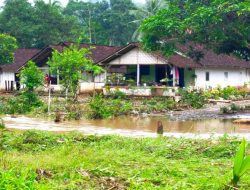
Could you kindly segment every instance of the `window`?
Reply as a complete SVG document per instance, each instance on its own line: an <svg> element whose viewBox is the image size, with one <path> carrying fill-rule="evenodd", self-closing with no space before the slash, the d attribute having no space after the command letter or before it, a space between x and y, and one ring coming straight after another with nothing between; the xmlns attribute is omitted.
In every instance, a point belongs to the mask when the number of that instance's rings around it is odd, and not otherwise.
<svg viewBox="0 0 250 190"><path fill-rule="evenodd" d="M224 72L224 77L225 81L228 81L228 72Z"/></svg>
<svg viewBox="0 0 250 190"><path fill-rule="evenodd" d="M206 81L209 81L210 79L210 73L208 72L206 72Z"/></svg>

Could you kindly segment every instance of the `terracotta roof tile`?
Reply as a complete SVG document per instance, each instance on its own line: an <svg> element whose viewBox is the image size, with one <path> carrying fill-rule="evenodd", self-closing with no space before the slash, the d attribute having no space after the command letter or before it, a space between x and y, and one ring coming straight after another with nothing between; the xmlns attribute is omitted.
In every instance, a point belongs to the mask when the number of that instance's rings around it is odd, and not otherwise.
<svg viewBox="0 0 250 190"><path fill-rule="evenodd" d="M197 61L203 67L214 67L218 68L220 67L243 68L250 68L250 61L246 61L238 58L233 55L221 54L217 54L212 50L205 48L205 46L198 44L190 43L188 43L184 45L177 45L178 50L179 50L186 54L191 50L190 48L192 48L193 51L201 52L203 56Z"/></svg>
<svg viewBox="0 0 250 190"><path fill-rule="evenodd" d="M103 60L109 56L115 53L124 47L112 46L99 45L91 44L80 44L80 48L88 48L92 47L93 49L90 51L92 52L91 57L94 62L97 63ZM63 51L64 45L69 46L73 43L67 42L65 42L60 45L50 46L50 47L59 51L59 52Z"/></svg>
<svg viewBox="0 0 250 190"><path fill-rule="evenodd" d="M14 63L10 64L6 64L1 66L2 71L8 72L15 72L21 67L28 61L36 54L41 50L39 49L31 49L19 48L21 49L17 49L14 54Z"/></svg>

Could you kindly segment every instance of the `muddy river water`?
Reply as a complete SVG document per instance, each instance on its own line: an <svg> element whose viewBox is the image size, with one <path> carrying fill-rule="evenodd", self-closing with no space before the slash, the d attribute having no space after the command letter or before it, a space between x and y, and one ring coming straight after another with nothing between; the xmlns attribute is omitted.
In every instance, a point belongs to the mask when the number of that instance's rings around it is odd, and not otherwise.
<svg viewBox="0 0 250 190"><path fill-rule="evenodd" d="M101 120L91 120L71 121L67 121L59 123L55 123L51 120L47 120L34 118L23 117L21 116L14 118L10 116L7 116L3 118L7 128L13 129L30 130L38 130L51 131L62 132L77 131L89 135L116 135L136 137L153 137L157 136L156 134L157 122L160 121L163 123L164 129L164 136L184 137L197 138L205 138L222 136L225 134L242 137L250 138L250 125L246 124L233 124L233 118L217 119L198 120L194 121L190 120L184 121L173 121L166 117L160 116L156 117L121 117L113 119ZM250 114L248 115L243 115L233 116L236 118L250 118Z"/></svg>

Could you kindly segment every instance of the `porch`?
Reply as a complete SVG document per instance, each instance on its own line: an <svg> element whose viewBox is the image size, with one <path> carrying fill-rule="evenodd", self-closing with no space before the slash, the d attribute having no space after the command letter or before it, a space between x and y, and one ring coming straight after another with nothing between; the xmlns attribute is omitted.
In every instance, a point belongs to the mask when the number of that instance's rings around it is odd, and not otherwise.
<svg viewBox="0 0 250 190"><path fill-rule="evenodd" d="M136 65L111 65L107 68L106 79L106 86L121 86L154 87L178 87L182 88L188 86L194 86L195 82L195 70L190 68L180 68L172 65L166 64L156 65L158 64L148 64L146 65L140 64Z"/></svg>

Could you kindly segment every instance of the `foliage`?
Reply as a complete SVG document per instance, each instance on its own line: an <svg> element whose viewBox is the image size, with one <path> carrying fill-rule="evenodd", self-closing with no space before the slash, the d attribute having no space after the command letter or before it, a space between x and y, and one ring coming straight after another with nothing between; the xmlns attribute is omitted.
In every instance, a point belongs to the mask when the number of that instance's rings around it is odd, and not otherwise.
<svg viewBox="0 0 250 190"><path fill-rule="evenodd" d="M110 97L114 99L125 99L127 97L126 93L123 92L118 89L117 89L114 91L109 92L108 96L109 94L109 98Z"/></svg>
<svg viewBox="0 0 250 190"><path fill-rule="evenodd" d="M141 30L144 35L142 39L145 49L153 51L161 51L166 54L173 54L176 48L176 44L190 41L204 44L219 53L233 53L245 60L250 60L249 37L250 29L249 25L250 13L248 0L237 0L233 1L223 0L200 1L190 0L185 1L181 0L175 0L171 1L168 1L168 6L164 9L160 10L156 15L148 18L141 24Z"/></svg>
<svg viewBox="0 0 250 190"><path fill-rule="evenodd" d="M24 89L28 92L32 92L38 87L43 85L43 72L38 68L34 62L30 61L26 64L26 65L20 72L19 77L20 75L20 82L24 87Z"/></svg>
<svg viewBox="0 0 250 190"><path fill-rule="evenodd" d="M237 95L237 89L234 87L229 86L227 87L222 89L220 93L221 93L221 97L225 99L230 99L231 96Z"/></svg>
<svg viewBox="0 0 250 190"><path fill-rule="evenodd" d="M52 54L52 58L48 61L48 64L52 73L57 73L59 74L61 78L60 82L66 90L73 93L73 96L74 100L77 100L77 96L80 85L79 83L81 79L85 79L83 77L83 73L86 72L92 72L94 76L103 72L103 70L100 66L96 65L94 65L92 60L88 57L91 53L89 48L80 48L76 45L72 44L68 48L64 48L63 52L59 52L55 50Z"/></svg>
<svg viewBox="0 0 250 190"><path fill-rule="evenodd" d="M194 90L186 89L182 89L181 91L180 89L180 94L182 97L181 101L186 104L192 107L192 108L196 108L198 109L203 107L207 102L207 98L204 94L204 91L200 89L199 90L195 89Z"/></svg>
<svg viewBox="0 0 250 190"><path fill-rule="evenodd" d="M128 138L116 136L85 136L81 134L69 134L41 132L36 131L22 132L4 131L1 153L0 168L1 172L8 173L9 177L6 183L0 183L2 185L8 184L13 185L21 181L31 189L75 189L108 189L119 186L125 186L119 189L171 189L174 187L177 189L223 189L232 176L232 159L240 142L235 139L229 139L225 137L221 139L212 139L202 140L198 139L154 138ZM241 189L249 189L249 171L241 178ZM37 170L43 170L52 172L52 177L40 176L42 180L38 180ZM111 181L115 181L115 183L107 183ZM0 186L0 189L4 189L4 186ZM35 181L33 175L37 176Z"/></svg>
<svg viewBox="0 0 250 190"><path fill-rule="evenodd" d="M132 15L134 15L136 18L136 20L132 21L132 23L136 23L140 24L147 18L151 16L153 16L160 10L164 8L166 8L167 4L165 0L146 0L145 5L141 6L143 7L138 7L134 10L132 10L130 11ZM135 31L133 35L132 40L140 40L142 35L143 34L140 34L139 26L136 31Z"/></svg>
<svg viewBox="0 0 250 190"><path fill-rule="evenodd" d="M233 173L233 178L232 182L234 186L237 186L238 183L241 178L250 168L250 156L246 156L246 143L245 139L243 139L238 151L235 156L234 166Z"/></svg>
<svg viewBox="0 0 250 190"><path fill-rule="evenodd" d="M204 91L204 95L209 99L215 99L217 100L221 98L228 100L240 100L248 97L250 94L249 87L248 89L247 85L242 86L244 87L236 87L228 86L224 88L219 87L215 88L208 89Z"/></svg>
<svg viewBox="0 0 250 190"><path fill-rule="evenodd" d="M0 130L5 129L5 124L3 120L3 119L0 118Z"/></svg>
<svg viewBox="0 0 250 190"><path fill-rule="evenodd" d="M0 99L0 113L9 114L24 114L30 112L34 109L43 106L43 102L38 98L36 94L28 92L22 92L21 94L15 97L8 98L4 98L4 97Z"/></svg>
<svg viewBox="0 0 250 190"><path fill-rule="evenodd" d="M242 110L247 109L245 108L240 106L234 103L233 103L229 106L224 106L220 108L220 112L224 114L233 114L238 112L239 111L244 111Z"/></svg>
<svg viewBox="0 0 250 190"><path fill-rule="evenodd" d="M14 56L14 52L17 47L17 43L15 38L11 36L4 34L0 34L0 64L6 64L13 63Z"/></svg>
<svg viewBox="0 0 250 190"><path fill-rule="evenodd" d="M167 111L172 110L176 107L176 103L173 98L168 98L164 97L162 98L157 98L147 99L143 101L142 100L142 105L137 108L141 112L147 113L158 112L163 112Z"/></svg>
<svg viewBox="0 0 250 190"><path fill-rule="evenodd" d="M79 35L80 31L80 28L75 17L70 16L66 16L61 13L62 8L54 4L47 4L43 1L35 1L33 6L29 1L25 0L6 0L4 5L0 13L0 33L7 33L15 37L20 47L43 47L50 44L56 44L63 41L75 41Z"/></svg>
<svg viewBox="0 0 250 190"><path fill-rule="evenodd" d="M125 79L127 78L123 75L125 74L117 73L112 73L111 75L110 73L107 77L106 81L106 85L117 86L121 86L125 85L127 81Z"/></svg>
<svg viewBox="0 0 250 190"><path fill-rule="evenodd" d="M117 96L116 99L110 98L104 98L101 94L97 95L91 99L88 105L88 110L89 108L87 115L89 118L96 119L108 118L112 117L116 117L120 115L124 115L129 114L132 110L132 103L128 101L120 99L122 97Z"/></svg>
<svg viewBox="0 0 250 190"><path fill-rule="evenodd" d="M0 189L34 189L34 185L36 182L36 175L34 171L32 172L23 170L20 172L21 171L8 170L1 169L0 172Z"/></svg>

